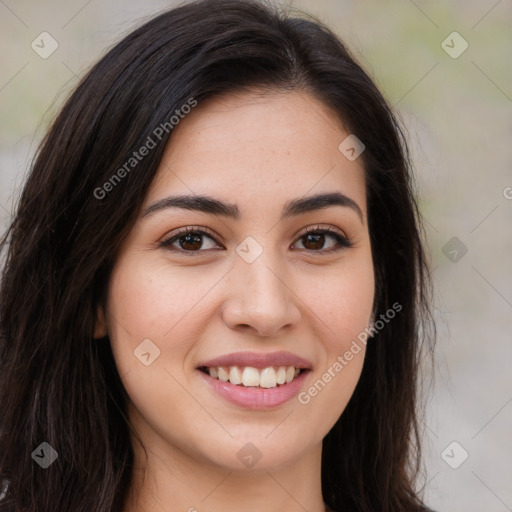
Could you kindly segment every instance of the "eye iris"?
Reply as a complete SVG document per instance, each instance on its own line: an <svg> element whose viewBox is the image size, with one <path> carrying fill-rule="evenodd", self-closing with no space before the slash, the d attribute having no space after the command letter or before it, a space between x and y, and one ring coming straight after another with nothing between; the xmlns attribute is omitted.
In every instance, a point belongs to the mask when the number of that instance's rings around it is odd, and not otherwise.
<svg viewBox="0 0 512 512"><path fill-rule="evenodd" d="M199 249L202 244L202 235L192 233L188 233L180 237L180 244L182 248L186 250L190 250ZM198 247L197 244L194 248L194 243L198 244ZM186 241L182 244L183 239Z"/></svg>
<svg viewBox="0 0 512 512"><path fill-rule="evenodd" d="M318 233L316 234L310 234L306 235L306 241L304 245L308 248L312 248L311 247L307 247L308 241L313 238L313 249L317 249L322 247L324 244L325 239L325 235L322 233Z"/></svg>

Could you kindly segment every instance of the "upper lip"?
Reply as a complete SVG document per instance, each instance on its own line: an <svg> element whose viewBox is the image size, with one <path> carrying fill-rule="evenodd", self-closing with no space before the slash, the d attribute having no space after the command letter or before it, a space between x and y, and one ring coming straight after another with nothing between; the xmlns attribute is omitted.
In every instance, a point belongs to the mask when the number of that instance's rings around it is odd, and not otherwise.
<svg viewBox="0 0 512 512"><path fill-rule="evenodd" d="M209 367L232 366L262 368L266 368L272 366L293 366L302 369L311 369L312 366L310 362L292 353L284 351L277 351L268 353L246 352L237 352L223 355L201 363L197 367Z"/></svg>

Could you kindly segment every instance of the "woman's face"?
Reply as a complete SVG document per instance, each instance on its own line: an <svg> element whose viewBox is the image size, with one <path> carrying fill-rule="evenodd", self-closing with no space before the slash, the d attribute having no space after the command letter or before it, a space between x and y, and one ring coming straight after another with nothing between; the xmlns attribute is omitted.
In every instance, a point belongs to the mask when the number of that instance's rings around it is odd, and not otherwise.
<svg viewBox="0 0 512 512"><path fill-rule="evenodd" d="M174 129L156 177L148 193L139 218L122 247L112 273L106 311L109 335L119 373L129 396L129 418L149 452L161 461L177 456L232 470L279 468L314 453L318 456L322 440L343 412L361 374L365 349L357 337L368 326L374 297L374 277L366 213L364 169L361 158L349 159L337 147L349 135L326 107L304 92L285 92L260 97L249 93L212 99L196 106ZM312 197L339 194L337 201L312 201ZM186 227L193 233L177 235ZM177 196L190 197L179 202Z"/></svg>

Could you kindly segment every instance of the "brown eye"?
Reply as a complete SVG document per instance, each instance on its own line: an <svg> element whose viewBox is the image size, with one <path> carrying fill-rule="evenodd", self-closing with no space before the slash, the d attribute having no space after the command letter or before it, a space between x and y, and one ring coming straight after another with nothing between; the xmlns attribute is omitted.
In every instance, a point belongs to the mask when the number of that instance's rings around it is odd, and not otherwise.
<svg viewBox="0 0 512 512"><path fill-rule="evenodd" d="M158 245L173 252L189 255L196 253L202 253L209 249L222 248L216 241L214 237L203 229L188 227L172 234ZM330 229L315 227L317 228L308 228L304 234L299 238L303 245L303 249L309 252L324 253L334 252L352 246L352 242L347 238L336 231ZM333 240L328 248L324 246Z"/></svg>
<svg viewBox="0 0 512 512"><path fill-rule="evenodd" d="M204 236L200 234L190 233L179 237L178 240L182 249L189 250L193 250L200 249L202 245L202 236Z"/></svg>
<svg viewBox="0 0 512 512"><path fill-rule="evenodd" d="M303 241L304 250L315 252L331 252L343 249L353 245L350 240L333 230L329 229L322 229L318 228L309 229L298 239ZM326 249L324 246L329 238L334 240L335 244L331 244L331 247Z"/></svg>
<svg viewBox="0 0 512 512"><path fill-rule="evenodd" d="M206 247L206 249L219 247L214 238L204 230L193 228L187 228L185 229L173 234L169 237L161 242L159 246L173 251L185 253L189 252L203 252L205 249L205 243L203 239L204 237L214 242L211 247Z"/></svg>
<svg viewBox="0 0 512 512"><path fill-rule="evenodd" d="M324 233L318 233L316 234L308 234L303 237L305 239L304 246L309 250L314 250L321 249L324 245L326 237Z"/></svg>

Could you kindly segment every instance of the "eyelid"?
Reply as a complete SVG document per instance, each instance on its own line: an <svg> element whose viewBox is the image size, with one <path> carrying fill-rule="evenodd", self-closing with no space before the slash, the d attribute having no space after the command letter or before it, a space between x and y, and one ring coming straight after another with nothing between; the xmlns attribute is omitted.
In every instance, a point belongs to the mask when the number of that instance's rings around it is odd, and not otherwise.
<svg viewBox="0 0 512 512"><path fill-rule="evenodd" d="M311 232L324 231L333 232L348 240L348 236L340 229L334 226L330 225L322 224L315 224L317 225L312 225L299 231L294 237L299 238Z"/></svg>
<svg viewBox="0 0 512 512"><path fill-rule="evenodd" d="M217 239L218 235L207 227L194 225L177 229L164 236L164 241L177 236L182 236L190 232L196 233L197 232L203 233L207 235L213 239L217 243L218 243Z"/></svg>
<svg viewBox="0 0 512 512"><path fill-rule="evenodd" d="M170 248L170 241L176 239L189 233L197 233L201 234L206 235L214 241L218 245L223 245L218 242L218 237L213 231L206 227L200 226L188 226L176 229L165 235L162 238L158 243L158 246L165 248ZM204 250L200 251L189 251L177 250L174 252L189 253L198 253L205 252Z"/></svg>
<svg viewBox="0 0 512 512"><path fill-rule="evenodd" d="M347 236L343 230L335 226L324 224L315 224L317 225L312 225L298 232L294 237L296 241L298 241L310 233L319 234L326 234L336 239L337 243L337 247L330 249L324 249L316 251L303 249L308 254L313 254L317 253L320 255L326 255L340 252L345 249L353 247L356 243Z"/></svg>

